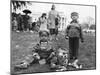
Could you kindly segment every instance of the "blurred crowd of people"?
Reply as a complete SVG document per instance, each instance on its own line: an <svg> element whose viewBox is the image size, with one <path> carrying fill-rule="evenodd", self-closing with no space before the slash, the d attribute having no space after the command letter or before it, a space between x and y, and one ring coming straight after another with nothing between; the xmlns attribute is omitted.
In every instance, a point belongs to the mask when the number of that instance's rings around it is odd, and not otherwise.
<svg viewBox="0 0 100 75"><path fill-rule="evenodd" d="M42 13L40 17L39 16L37 21L36 18L34 22L30 22L31 17L27 14L29 13L25 13L25 15L23 15L19 13L20 14L12 13L12 30L17 32L21 32L25 31L23 32L30 31L32 32L35 31L37 32L44 31L44 30L50 32L51 35L59 33L58 32L58 26L60 21L60 17L59 14L55 9L55 5L52 5L51 11L48 13L50 15L47 16L47 13Z"/></svg>
<svg viewBox="0 0 100 75"><path fill-rule="evenodd" d="M32 22L30 22L31 17L30 16L26 14L27 15L22 15L19 13L20 14L12 13L12 31L21 32L25 31L23 32L28 31L35 31L33 30L38 31L38 29L37 30L36 28L36 24L37 26L37 28L40 27L38 26L36 21Z"/></svg>

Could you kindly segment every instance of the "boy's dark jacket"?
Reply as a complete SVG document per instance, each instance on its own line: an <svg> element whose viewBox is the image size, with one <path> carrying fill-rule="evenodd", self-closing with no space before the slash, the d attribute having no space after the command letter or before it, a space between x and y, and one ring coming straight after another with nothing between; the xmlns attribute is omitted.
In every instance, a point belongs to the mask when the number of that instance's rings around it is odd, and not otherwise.
<svg viewBox="0 0 100 75"><path fill-rule="evenodd" d="M82 30L80 24L79 24L76 22L72 21L67 27L66 32L66 36L71 37L77 37L82 39L83 41L83 37Z"/></svg>

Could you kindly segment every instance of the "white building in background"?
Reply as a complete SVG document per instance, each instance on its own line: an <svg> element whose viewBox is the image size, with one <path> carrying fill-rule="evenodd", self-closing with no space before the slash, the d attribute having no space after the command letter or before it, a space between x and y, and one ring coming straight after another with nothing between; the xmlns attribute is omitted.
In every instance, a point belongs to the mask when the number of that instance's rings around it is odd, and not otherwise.
<svg viewBox="0 0 100 75"><path fill-rule="evenodd" d="M59 31L64 31L66 27L67 20L67 16L63 13L65 12L59 12L59 14L61 18L60 22L60 26Z"/></svg>
<svg viewBox="0 0 100 75"><path fill-rule="evenodd" d="M42 13L40 12L35 12L28 15L31 17L32 17L32 22L37 21L39 17L40 17Z"/></svg>

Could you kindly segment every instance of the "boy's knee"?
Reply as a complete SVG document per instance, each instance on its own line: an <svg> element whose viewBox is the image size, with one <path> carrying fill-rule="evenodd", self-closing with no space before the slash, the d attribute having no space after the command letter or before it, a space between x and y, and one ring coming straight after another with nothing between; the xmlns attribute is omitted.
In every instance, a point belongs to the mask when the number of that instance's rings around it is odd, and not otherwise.
<svg viewBox="0 0 100 75"><path fill-rule="evenodd" d="M54 57L51 59L51 63L57 63L57 57Z"/></svg>

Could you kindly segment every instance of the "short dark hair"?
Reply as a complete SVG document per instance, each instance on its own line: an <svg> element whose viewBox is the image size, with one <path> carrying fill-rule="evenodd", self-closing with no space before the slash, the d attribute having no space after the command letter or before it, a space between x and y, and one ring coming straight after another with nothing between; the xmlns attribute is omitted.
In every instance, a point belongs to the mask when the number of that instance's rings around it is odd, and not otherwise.
<svg viewBox="0 0 100 75"><path fill-rule="evenodd" d="M52 4L52 6L51 10L53 10L53 7L56 5Z"/></svg>
<svg viewBox="0 0 100 75"><path fill-rule="evenodd" d="M47 36L48 37L49 36L49 32L45 31L40 31L39 33L39 37L43 36Z"/></svg>
<svg viewBox="0 0 100 75"><path fill-rule="evenodd" d="M46 13L42 13L42 17L48 15Z"/></svg>
<svg viewBox="0 0 100 75"><path fill-rule="evenodd" d="M76 12L73 12L72 11L71 16L77 16L80 15Z"/></svg>

